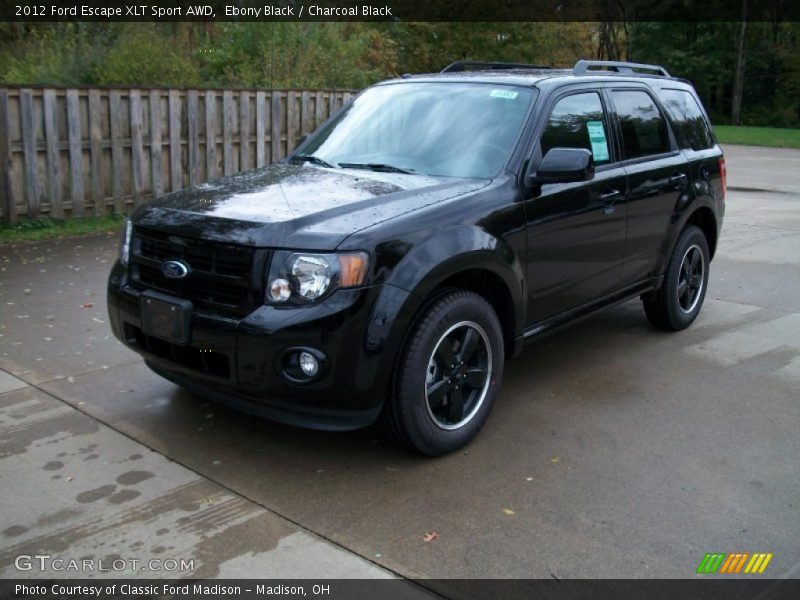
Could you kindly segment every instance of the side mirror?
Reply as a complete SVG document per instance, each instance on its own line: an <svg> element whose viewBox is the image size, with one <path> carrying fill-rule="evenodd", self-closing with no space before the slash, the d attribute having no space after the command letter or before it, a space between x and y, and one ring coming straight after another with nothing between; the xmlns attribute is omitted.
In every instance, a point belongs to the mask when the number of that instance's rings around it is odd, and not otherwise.
<svg viewBox="0 0 800 600"><path fill-rule="evenodd" d="M581 148L551 148L544 157L536 169L529 169L526 175L526 184L530 186L539 185L547 183L561 183L585 181L590 180L594 174L594 168L593 155L589 150Z"/></svg>

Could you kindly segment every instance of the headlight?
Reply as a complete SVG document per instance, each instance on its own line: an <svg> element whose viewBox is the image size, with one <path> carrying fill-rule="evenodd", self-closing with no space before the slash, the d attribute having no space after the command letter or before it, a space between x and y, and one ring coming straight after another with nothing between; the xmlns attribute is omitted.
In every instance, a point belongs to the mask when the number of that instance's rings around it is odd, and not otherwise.
<svg viewBox="0 0 800 600"><path fill-rule="evenodd" d="M297 282L297 291L301 297L307 300L315 300L325 293L331 284L332 278L332 270L330 265L326 256L318 256L312 255L308 256L300 255L294 259L291 269L291 274Z"/></svg>
<svg viewBox="0 0 800 600"><path fill-rule="evenodd" d="M122 237L119 250L119 258L120 262L123 266L127 266L129 261L130 247L133 227L132 220L126 219L123 228Z"/></svg>
<svg viewBox="0 0 800 600"><path fill-rule="evenodd" d="M368 267L368 256L365 252L319 254L276 251L273 257L266 294L266 301L275 304L285 303L293 300L301 304L312 302L339 288L357 287L365 283Z"/></svg>

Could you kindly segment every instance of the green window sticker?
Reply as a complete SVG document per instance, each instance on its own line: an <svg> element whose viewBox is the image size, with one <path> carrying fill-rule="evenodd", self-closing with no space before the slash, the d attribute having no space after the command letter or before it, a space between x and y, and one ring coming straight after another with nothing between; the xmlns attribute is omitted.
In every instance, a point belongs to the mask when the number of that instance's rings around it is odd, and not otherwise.
<svg viewBox="0 0 800 600"><path fill-rule="evenodd" d="M591 145L592 152L595 162L605 161L609 159L609 153L607 139L602 121L587 121L586 125Z"/></svg>
<svg viewBox="0 0 800 600"><path fill-rule="evenodd" d="M515 99L518 95L518 92L507 90L496 89L491 91L490 97L495 98L499 98L511 100Z"/></svg>

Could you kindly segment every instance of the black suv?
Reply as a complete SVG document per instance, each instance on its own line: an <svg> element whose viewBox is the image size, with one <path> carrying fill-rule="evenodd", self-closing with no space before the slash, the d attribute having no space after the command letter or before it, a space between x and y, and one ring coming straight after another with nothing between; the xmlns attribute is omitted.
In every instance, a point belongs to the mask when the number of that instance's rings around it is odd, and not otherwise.
<svg viewBox="0 0 800 600"><path fill-rule="evenodd" d="M437 456L464 446L485 424L501 385L505 360L519 353L525 343L611 304L641 296L648 319L659 329L680 330L691 324L701 308L724 211L725 162L693 86L652 65L580 60L571 71L493 63L455 63L439 74L408 76L369 87L317 130L284 163L228 177L163 196L136 210L125 225L119 260L111 272L108 289L110 318L116 337L142 355L154 372L199 394L287 423L324 429L357 429L380 419L394 438L423 453Z"/></svg>

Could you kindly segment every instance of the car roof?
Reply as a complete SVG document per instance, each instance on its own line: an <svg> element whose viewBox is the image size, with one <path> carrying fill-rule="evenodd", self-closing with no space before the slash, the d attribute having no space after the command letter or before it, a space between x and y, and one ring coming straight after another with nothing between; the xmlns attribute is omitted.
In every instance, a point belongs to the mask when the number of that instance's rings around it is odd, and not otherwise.
<svg viewBox="0 0 800 600"><path fill-rule="evenodd" d="M412 81L417 82L462 82L535 87L556 87L570 83L587 82L607 82L611 80L618 82L640 82L645 81L649 83L666 82L691 86L688 81L667 75L633 72L619 72L611 70L578 70L577 67L572 69L544 68L509 68L482 70L461 70L436 73L406 75L381 83L392 83ZM602 61L596 61L588 64L613 65L626 65L634 63L606 63Z"/></svg>

